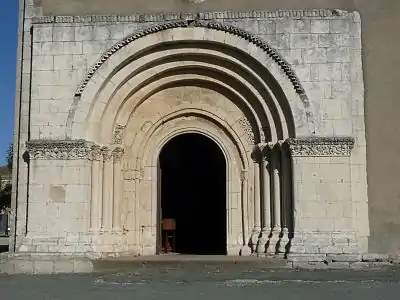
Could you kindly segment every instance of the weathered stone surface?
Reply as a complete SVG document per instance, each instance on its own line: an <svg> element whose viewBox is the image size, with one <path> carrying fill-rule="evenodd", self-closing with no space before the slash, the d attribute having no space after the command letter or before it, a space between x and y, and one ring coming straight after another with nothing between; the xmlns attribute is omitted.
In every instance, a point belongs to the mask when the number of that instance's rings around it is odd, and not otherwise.
<svg viewBox="0 0 400 300"><path fill-rule="evenodd" d="M388 262L389 260L389 255L387 254L379 254L371 253L367 253L362 255L362 261L365 262Z"/></svg>
<svg viewBox="0 0 400 300"><path fill-rule="evenodd" d="M45 253L25 253L23 254L11 254L1 258L0 267L0 274L44 274L67 273L88 273L93 272L93 261L82 256L76 256L75 254L65 255Z"/></svg>
<svg viewBox="0 0 400 300"><path fill-rule="evenodd" d="M362 261L362 255L360 254L328 254L327 257L327 261L338 262L358 262Z"/></svg>
<svg viewBox="0 0 400 300"><path fill-rule="evenodd" d="M367 204L364 131L362 67L360 47L361 29L357 13L327 10L288 11L281 12L216 12L152 14L140 14L128 16L81 16L49 17L30 12L25 21L33 26L32 53L24 52L23 61L32 61L32 69L25 70L34 83L30 95L28 82L24 101L30 104L30 141L21 135L20 143L32 171L22 182L19 203L24 203L25 195L29 194L29 218L26 234L24 224L17 224L17 250L56 253L91 253L103 257L126 253L145 255L155 254L159 229L157 161L162 146L178 134L200 133L216 141L225 155L227 168L226 204L228 255L303 253L326 257L327 253L358 253L367 251L368 211L362 204ZM39 272L52 268L48 262L31 267ZM87 268L84 262L74 261L74 269ZM276 210L264 213L260 210L272 203ZM18 210L20 222L26 219L26 212Z"/></svg>

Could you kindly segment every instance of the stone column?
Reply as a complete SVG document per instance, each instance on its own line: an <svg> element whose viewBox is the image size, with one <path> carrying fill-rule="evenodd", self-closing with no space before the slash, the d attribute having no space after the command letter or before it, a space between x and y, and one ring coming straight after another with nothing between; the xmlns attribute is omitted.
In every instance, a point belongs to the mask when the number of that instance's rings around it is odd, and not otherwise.
<svg viewBox="0 0 400 300"><path fill-rule="evenodd" d="M272 234L270 241L270 248L267 250L272 253L276 253L281 231L281 197L280 162L280 147L278 142L274 147L272 151L271 162L271 166L272 178L271 183L273 187L272 199L273 203L273 214L272 219L273 223Z"/></svg>
<svg viewBox="0 0 400 300"><path fill-rule="evenodd" d="M248 214L248 172L246 171L242 171L241 174L241 200L242 226L243 242L243 246L240 252L241 257L242 256L250 256L251 254L251 250L249 246L248 245L247 236L247 232L249 229L248 223L246 219L249 217Z"/></svg>
<svg viewBox="0 0 400 300"><path fill-rule="evenodd" d="M254 166L254 184L253 188L254 196L254 202L253 206L254 210L254 225L251 239L254 252L257 246L260 235L261 229L261 204L260 173L260 153L258 147L253 154Z"/></svg>
<svg viewBox="0 0 400 300"><path fill-rule="evenodd" d="M271 178L270 174L271 150L273 145L272 143L268 143L262 146L261 164L262 170L261 176L262 178L262 201L263 205L262 214L262 222L263 226L259 243L257 250L257 253L261 254L266 252L266 245L268 241L271 230L271 186L270 182Z"/></svg>
<svg viewBox="0 0 400 300"><path fill-rule="evenodd" d="M282 229L278 252L282 253L286 253L286 247L289 241L289 230L291 214L291 171L289 157L289 152L287 148L287 143L280 142L281 168L281 185L282 189L281 194L281 212L282 218L281 223Z"/></svg>
<svg viewBox="0 0 400 300"><path fill-rule="evenodd" d="M102 158L102 154L99 146L93 146L91 150L92 167L91 172L91 194L90 217L90 231L94 232L98 232L101 228L102 208L102 180L103 175L102 164L103 160Z"/></svg>
<svg viewBox="0 0 400 300"><path fill-rule="evenodd" d="M102 148L103 160L103 192L102 215L102 231L109 231L112 229L113 207L113 166L112 153L107 147Z"/></svg>
<svg viewBox="0 0 400 300"><path fill-rule="evenodd" d="M122 202L123 182L122 173L122 169L121 162L123 154L123 148L116 148L113 152L113 210L113 218L112 222L113 230L118 232L121 231L121 224Z"/></svg>

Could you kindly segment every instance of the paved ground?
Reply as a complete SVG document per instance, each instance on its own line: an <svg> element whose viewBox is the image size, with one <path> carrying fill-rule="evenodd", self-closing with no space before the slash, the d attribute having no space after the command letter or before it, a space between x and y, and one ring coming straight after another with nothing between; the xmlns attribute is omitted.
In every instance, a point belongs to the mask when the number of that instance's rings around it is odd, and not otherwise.
<svg viewBox="0 0 400 300"><path fill-rule="evenodd" d="M169 264L157 263L130 266L117 272L113 271L101 274L85 275L39 276L0 276L0 282L1 300L47 299L102 300L132 299L149 300L155 299L186 300L206 299L210 300L263 299L285 300L300 299L315 300L324 299L357 300L400 299L400 268L382 270L360 271L301 271L277 269L264 269L260 267L248 267L243 264L223 264L213 263L205 264L200 262L174 263Z"/></svg>

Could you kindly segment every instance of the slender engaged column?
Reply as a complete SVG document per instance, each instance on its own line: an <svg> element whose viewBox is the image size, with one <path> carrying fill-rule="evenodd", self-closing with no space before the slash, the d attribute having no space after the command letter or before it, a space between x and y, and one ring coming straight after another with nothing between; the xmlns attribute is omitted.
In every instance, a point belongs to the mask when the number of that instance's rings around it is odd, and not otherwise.
<svg viewBox="0 0 400 300"><path fill-rule="evenodd" d="M280 177L280 155L278 147L278 145L277 144L275 148L274 148L272 160L273 178L274 200L273 198L274 203L273 208L274 206L273 222L274 226L273 227L273 232L275 233L279 233L281 229L281 200Z"/></svg>
<svg viewBox="0 0 400 300"><path fill-rule="evenodd" d="M247 171L242 171L241 174L241 186L242 184L241 193L241 198L242 220L243 242L243 246L240 252L241 257L242 256L247 256L251 255L251 250L249 246L248 245L247 237L247 233L249 229L248 218L249 218L248 211L248 182Z"/></svg>
<svg viewBox="0 0 400 300"><path fill-rule="evenodd" d="M104 148L102 149L103 157L103 201L102 205L103 209L102 214L102 231L110 231L112 228L113 206L113 167L112 154L108 149Z"/></svg>
<svg viewBox="0 0 400 300"><path fill-rule="evenodd" d="M255 162L254 167L254 231L259 232L261 231L261 200L260 193L261 195L260 184L260 166L259 162Z"/></svg>
<svg viewBox="0 0 400 300"><path fill-rule="evenodd" d="M121 231L121 224L122 202L122 183L123 181L122 176L122 172L121 161L123 154L123 148L116 148L113 152L113 218L112 222L114 231Z"/></svg>
<svg viewBox="0 0 400 300"><path fill-rule="evenodd" d="M261 230L261 200L260 193L261 195L260 186L260 162L259 158L260 158L259 150L258 148L254 154L254 172L253 189L254 195L253 199L254 201L253 205L254 211L254 225L252 234L251 238L251 242L253 247L253 251L256 251Z"/></svg>
<svg viewBox="0 0 400 300"><path fill-rule="evenodd" d="M262 166L263 174L262 172L263 184L263 233L269 235L271 228L271 183L270 185L271 178L270 174L271 170L271 156L272 144L268 143L266 147L264 147L263 151Z"/></svg>
<svg viewBox="0 0 400 300"><path fill-rule="evenodd" d="M92 167L91 172L91 195L90 218L90 230L93 232L99 231L101 228L102 204L102 170L101 166L102 162L102 156L100 151L100 147L94 146L91 150Z"/></svg>

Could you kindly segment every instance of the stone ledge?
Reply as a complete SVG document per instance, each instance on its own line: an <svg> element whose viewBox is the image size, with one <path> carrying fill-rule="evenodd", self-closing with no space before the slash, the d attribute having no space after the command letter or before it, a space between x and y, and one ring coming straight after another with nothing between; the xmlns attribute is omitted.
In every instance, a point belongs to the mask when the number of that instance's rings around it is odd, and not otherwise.
<svg viewBox="0 0 400 300"><path fill-rule="evenodd" d="M93 261L83 255L59 255L61 254L52 255L48 253L20 253L16 254L8 254L0 256L0 274L46 274L69 273L89 273L93 272Z"/></svg>
<svg viewBox="0 0 400 300"><path fill-rule="evenodd" d="M38 253L6 253L0 255L0 274L47 274L88 273L101 272L113 270L130 269L138 265L147 264L180 264L184 263L195 264L249 264L267 269L285 268L304 269L308 270L319 269L337 270L344 269L363 270L367 269L388 268L394 266L394 258L387 255L377 254L351 255L341 254L304 254L290 255L286 260L279 256L269 256L261 257L253 256L249 257L233 256L180 256L176 255L164 256L153 256L145 257L135 256L110 258L106 259L98 255L94 255L89 253L66 253L60 254Z"/></svg>
<svg viewBox="0 0 400 300"><path fill-rule="evenodd" d="M343 19L351 17L356 21L359 19L355 16L359 13L337 9L306 9L294 10L286 9L288 10L264 11L247 11L237 12L233 11L211 12L189 13L139 13L126 16L122 15L98 15L76 16L38 16L32 18L32 23L35 24L60 23L104 23L127 22L135 22L139 23L171 21L178 20L192 20L197 19L201 20L224 19L230 20L231 19L329 19Z"/></svg>

